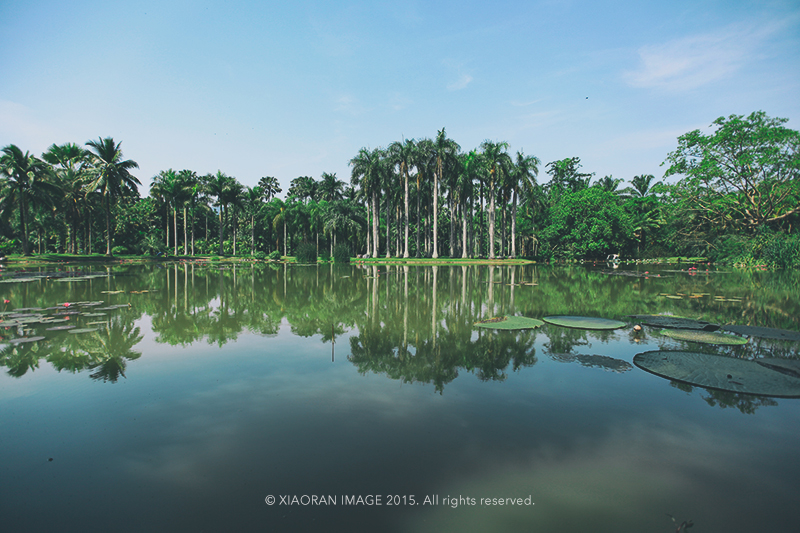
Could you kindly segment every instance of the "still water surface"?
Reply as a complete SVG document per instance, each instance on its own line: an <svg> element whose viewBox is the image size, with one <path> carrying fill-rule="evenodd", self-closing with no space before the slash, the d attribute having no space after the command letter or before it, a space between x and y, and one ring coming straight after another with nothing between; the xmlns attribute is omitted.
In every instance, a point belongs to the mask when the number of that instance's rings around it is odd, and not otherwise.
<svg viewBox="0 0 800 533"><path fill-rule="evenodd" d="M509 332L474 328L475 321L500 315L584 315L623 319L627 314L668 313L714 321L800 330L800 285L796 272L678 272L641 267L635 275L611 275L598 267L379 266L374 267L183 264L63 267L60 271L4 272L0 289L5 314L43 314L55 318L0 329L0 451L0 515L6 531L481 531L670 532L687 519L698 532L793 531L800 511L800 399L768 398L703 389L657 377L632 365L634 354L656 349L683 349L750 358L765 356L798 358L800 345L753 340L744 347L717 347L670 339L647 327L640 335L627 328L606 332L551 327ZM47 329L58 325L98 329L83 333ZM512 505L486 505L486 499L521 498ZM99 277L63 282L66 272ZM302 505L314 496L336 505ZM45 339L19 344L14 339L36 335ZM299 500L296 505L281 505L281 497Z"/></svg>

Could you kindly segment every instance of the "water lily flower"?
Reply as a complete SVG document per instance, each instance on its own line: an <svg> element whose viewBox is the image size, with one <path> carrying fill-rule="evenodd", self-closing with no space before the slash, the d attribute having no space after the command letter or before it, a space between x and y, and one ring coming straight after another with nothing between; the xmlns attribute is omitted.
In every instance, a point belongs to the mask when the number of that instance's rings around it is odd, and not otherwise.
<svg viewBox="0 0 800 533"><path fill-rule="evenodd" d="M10 303L10 300L6 299L4 299L4 304L6 304Z"/></svg>

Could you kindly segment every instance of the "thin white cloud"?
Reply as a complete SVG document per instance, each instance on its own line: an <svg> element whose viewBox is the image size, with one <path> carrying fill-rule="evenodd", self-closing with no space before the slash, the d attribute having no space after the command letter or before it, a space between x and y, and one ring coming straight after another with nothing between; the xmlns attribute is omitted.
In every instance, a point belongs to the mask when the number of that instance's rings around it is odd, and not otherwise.
<svg viewBox="0 0 800 533"><path fill-rule="evenodd" d="M471 75L463 74L458 80L454 82L447 85L447 89L450 91L462 90L462 89L466 88L473 79Z"/></svg>
<svg viewBox="0 0 800 533"><path fill-rule="evenodd" d="M715 32L687 37L660 44L641 47L638 51L641 64L638 69L625 72L622 76L630 86L644 88L658 88L673 91L681 91L690 90L730 76L747 64L757 58L763 41L777 31L780 25L770 25L757 28L734 25Z"/></svg>

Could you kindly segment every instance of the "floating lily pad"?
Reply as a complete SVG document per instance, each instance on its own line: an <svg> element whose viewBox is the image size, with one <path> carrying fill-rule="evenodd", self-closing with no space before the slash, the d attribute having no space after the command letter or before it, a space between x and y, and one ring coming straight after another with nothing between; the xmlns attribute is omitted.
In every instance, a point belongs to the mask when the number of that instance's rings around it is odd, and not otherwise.
<svg viewBox="0 0 800 533"><path fill-rule="evenodd" d="M61 282L77 282L88 281L89 278L85 277L65 277L63 278L58 278L54 279L54 281Z"/></svg>
<svg viewBox="0 0 800 533"><path fill-rule="evenodd" d="M83 306L94 306L101 305L105 303L104 301L90 301L88 302L82 302L78 303L78 305Z"/></svg>
<svg viewBox="0 0 800 533"><path fill-rule="evenodd" d="M705 321L682 317L678 317L669 315L628 315L629 318L649 326L676 329L683 329L713 331L719 329L719 325L710 323Z"/></svg>
<svg viewBox="0 0 800 533"><path fill-rule="evenodd" d="M77 327L73 325L63 325L61 326L56 326L49 328L46 329L49 331L57 331L74 329Z"/></svg>
<svg viewBox="0 0 800 533"><path fill-rule="evenodd" d="M734 392L777 397L800 397L800 378L793 377L766 367L754 361L730 357L681 351L651 351L638 354L633 359L634 364L644 370L664 378L685 382L693 385Z"/></svg>
<svg viewBox="0 0 800 533"><path fill-rule="evenodd" d="M560 362L577 362L583 366L594 368L600 368L604 370L619 373L625 372L630 370L634 367L629 363L623 360L601 355L570 354L568 353L551 353L550 356L554 359Z"/></svg>
<svg viewBox="0 0 800 533"><path fill-rule="evenodd" d="M732 332L737 334L763 338L779 340L800 341L800 332L793 331L774 328L740 325L727 325L722 327L723 330Z"/></svg>
<svg viewBox="0 0 800 533"><path fill-rule="evenodd" d="M598 330L610 330L622 328L627 325L623 322L614 320L595 317L573 316L549 316L542 319L549 324L572 328Z"/></svg>
<svg viewBox="0 0 800 533"><path fill-rule="evenodd" d="M800 360L794 359L768 358L756 359L757 363L765 367L793 377L800 378Z"/></svg>
<svg viewBox="0 0 800 533"><path fill-rule="evenodd" d="M81 313L81 316L88 317L94 317L107 316L107 313L99 312L87 312L89 313L83 312L85 313Z"/></svg>
<svg viewBox="0 0 800 533"><path fill-rule="evenodd" d="M106 294L116 294L123 293L126 291L122 290L117 290L113 291L101 291L101 293Z"/></svg>
<svg viewBox="0 0 800 533"><path fill-rule="evenodd" d="M729 345L742 345L747 343L747 339L737 336L713 332L696 330L664 329L659 333L674 339L712 344Z"/></svg>
<svg viewBox="0 0 800 533"><path fill-rule="evenodd" d="M0 283L15 283L19 282L21 282L19 283L36 281L39 278L3 278L5 279L0 279Z"/></svg>
<svg viewBox="0 0 800 533"><path fill-rule="evenodd" d="M33 337L21 337L9 340L10 343L15 344L19 344L33 342L43 340L46 338L43 336L35 336Z"/></svg>
<svg viewBox="0 0 800 533"><path fill-rule="evenodd" d="M86 327L88 328L78 328L69 330L69 333L74 334L88 333L91 332L98 331L98 328L90 328Z"/></svg>
<svg viewBox="0 0 800 533"><path fill-rule="evenodd" d="M488 319L475 323L474 326L490 329L516 330L523 329L531 329L542 326L545 323L540 320L532 318L519 316L502 316Z"/></svg>

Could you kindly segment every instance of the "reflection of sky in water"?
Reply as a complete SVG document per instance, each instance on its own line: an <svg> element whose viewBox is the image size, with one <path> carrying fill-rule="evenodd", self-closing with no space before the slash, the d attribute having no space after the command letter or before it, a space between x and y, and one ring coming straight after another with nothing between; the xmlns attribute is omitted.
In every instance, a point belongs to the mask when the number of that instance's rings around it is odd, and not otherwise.
<svg viewBox="0 0 800 533"><path fill-rule="evenodd" d="M665 380L636 369L618 373L549 358L547 327L540 330L533 344L537 362L516 372L507 367L505 381L482 382L462 367L440 396L431 385L401 383L380 374L361 375L347 359L354 330L336 338L336 361L331 363L331 346L316 335L305 338L292 335L285 319L275 337L246 333L221 347L201 341L182 347L157 342L146 316L138 321L144 338L136 347L143 357L128 363L127 378L111 385L52 369L46 362L20 378L0 377L0 446L5 458L0 467L0 508L5 522L17 530L48 531L57 523L66 530L169 531L184 530L467 531L675 531L669 516L693 520L698 531L779 531L798 511L800 400L777 400L778 406L760 407L753 415L706 405L707 390L683 392ZM387 494L414 495L419 503L427 495L485 497L533 497L534 507L342 507L267 507L263 500L267 494ZM652 336L637 346L623 330L600 338L590 333L574 353L607 355L630 363L638 351L683 345Z"/></svg>

